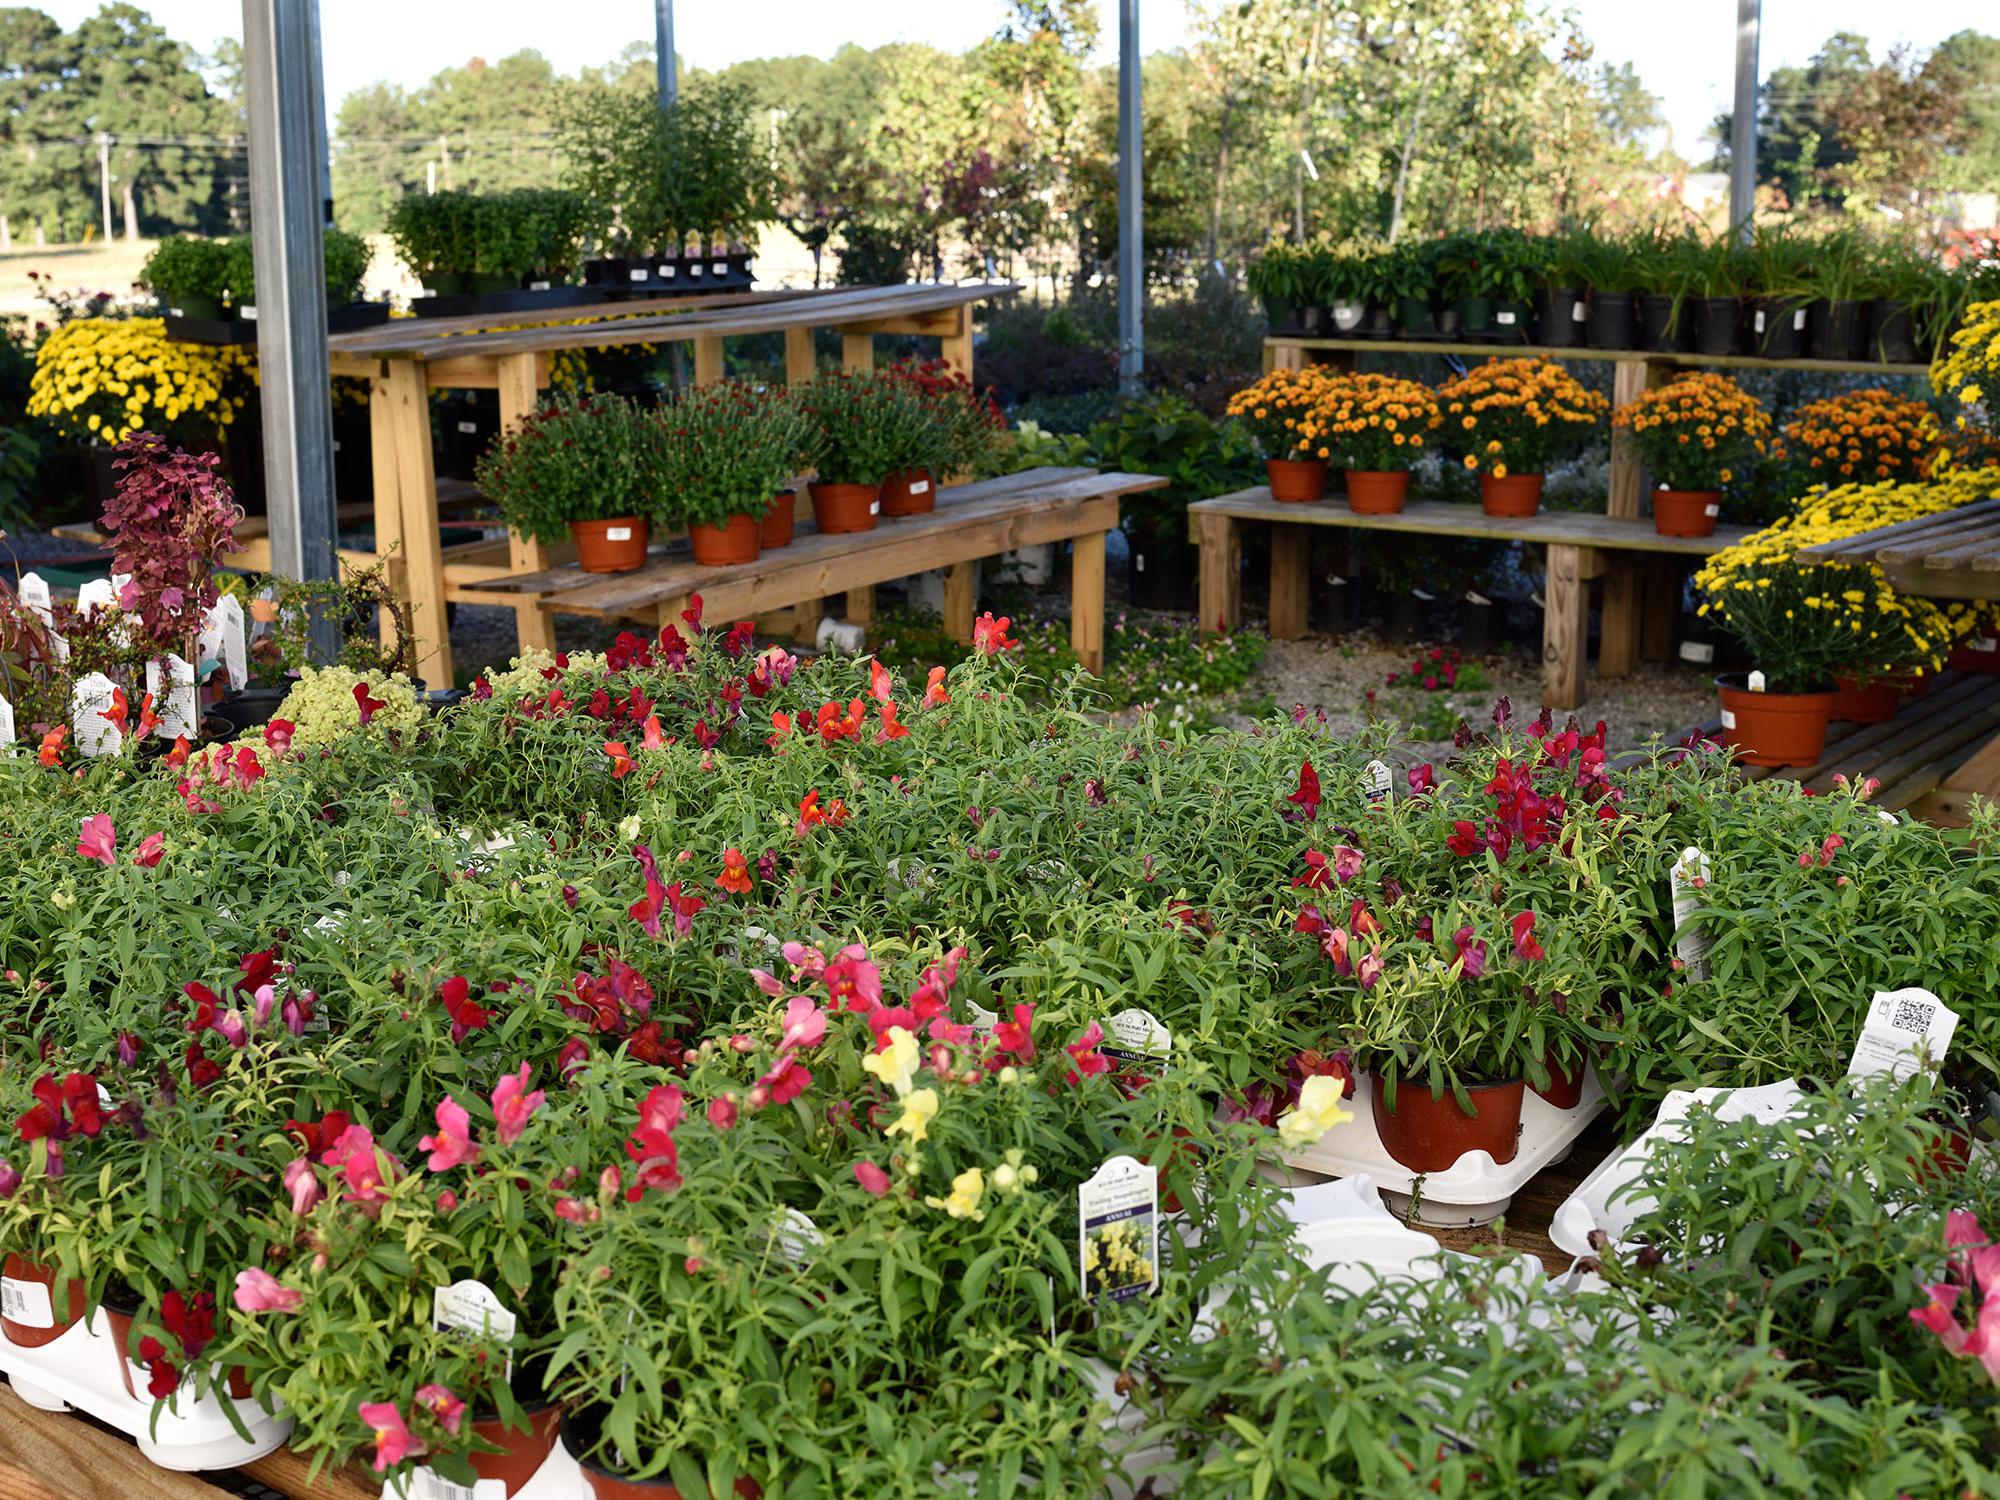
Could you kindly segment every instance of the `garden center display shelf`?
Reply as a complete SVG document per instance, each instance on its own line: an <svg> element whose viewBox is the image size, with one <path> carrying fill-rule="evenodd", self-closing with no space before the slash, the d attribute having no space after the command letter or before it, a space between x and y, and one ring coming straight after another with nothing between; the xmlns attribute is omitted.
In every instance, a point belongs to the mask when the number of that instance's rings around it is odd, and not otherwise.
<svg viewBox="0 0 2000 1500"><path fill-rule="evenodd" d="M1574 360L1747 369L1776 369L1923 377L1930 367L1923 363L1890 363L1878 360L1832 360L1809 358L1770 358L1754 355L1706 355L1690 351L1600 348L1585 346L1505 345L1437 339L1386 338L1338 338L1272 334L1264 340L1267 369L1280 351L1315 351L1346 355L1362 353L1409 353L1487 357L1536 358L1558 361Z"/></svg>
<svg viewBox="0 0 2000 1500"><path fill-rule="evenodd" d="M18 1396L31 1405L56 1413L73 1407L133 1439L147 1459L163 1468L179 1471L225 1469L253 1461L278 1449L290 1435L294 1424L289 1414L269 1414L250 1399L233 1403L250 1439L240 1437L218 1399L178 1397L178 1410L162 1407L155 1422L153 1401L129 1395L117 1374L115 1347L106 1318L99 1311L91 1328L81 1320L48 1345L31 1349L0 1339L0 1368ZM144 1371L135 1375L135 1388L143 1391Z"/></svg>
<svg viewBox="0 0 2000 1500"><path fill-rule="evenodd" d="M1374 1126L1371 1078L1360 1077L1349 1105L1355 1118L1328 1132L1318 1144L1286 1155L1286 1161L1296 1168L1342 1178L1363 1172L1375 1182L1392 1209L1420 1223L1446 1228L1487 1224L1504 1214L1518 1191L1543 1169L1566 1158L1575 1138L1606 1105L1604 1093L1593 1068L1587 1074L1579 1104L1570 1109L1556 1108L1531 1090L1525 1090L1518 1149L1512 1161L1497 1164L1486 1151L1468 1152L1443 1172L1413 1173L1387 1153Z"/></svg>

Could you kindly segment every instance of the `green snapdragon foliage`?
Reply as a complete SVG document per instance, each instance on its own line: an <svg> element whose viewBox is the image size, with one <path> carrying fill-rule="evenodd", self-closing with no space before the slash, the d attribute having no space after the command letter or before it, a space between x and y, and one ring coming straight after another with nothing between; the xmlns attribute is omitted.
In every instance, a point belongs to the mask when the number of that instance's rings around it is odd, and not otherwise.
<svg viewBox="0 0 2000 1500"><path fill-rule="evenodd" d="M165 1400L226 1395L223 1371L290 1407L304 1452L458 1477L547 1394L576 1412L591 1462L693 1493L1079 1495L1144 1484L1189 1495L1983 1494L1995 1483L1990 1381L1908 1316L1946 1276L1953 1209L2000 1227L1991 1166L1916 1171L1996 1072L2000 886L1992 815L1955 834L1881 819L1857 788L1809 799L1784 785L1733 786L1715 753L1667 748L1610 760L1592 727L1506 721L1463 731L1452 758L1370 783L1390 730L1345 742L1304 712L1224 735L1148 713L1114 725L1081 675L1029 679L999 621L981 620L974 654L935 675L832 657L808 664L695 621L592 657L526 659L419 726L384 713L317 744L275 723L241 745L79 762L60 744L1 757L0 1247L137 1311L131 1350ZM1605 1288L1565 1298L1516 1264L1454 1266L1427 1289L1374 1287L1304 1263L1262 1173L1306 1075L1343 1067L1431 1093L1594 1065L1633 1131L1672 1088L1838 1078L1874 989L1930 987L1963 1016L1943 1079L1921 1095L1844 1095L1820 1145L1707 1126L1655 1176L1641 1242L1601 1253ZM1082 1302L1075 1189L1117 1153L1160 1172L1160 1292L1126 1304ZM1709 977L1678 968L1665 873L1689 844L1711 857L1698 905ZM513 1342L432 1329L434 1289L476 1278L519 1318ZM1164 1057L1115 1057L1104 1026L1141 1007L1173 1035Z"/></svg>

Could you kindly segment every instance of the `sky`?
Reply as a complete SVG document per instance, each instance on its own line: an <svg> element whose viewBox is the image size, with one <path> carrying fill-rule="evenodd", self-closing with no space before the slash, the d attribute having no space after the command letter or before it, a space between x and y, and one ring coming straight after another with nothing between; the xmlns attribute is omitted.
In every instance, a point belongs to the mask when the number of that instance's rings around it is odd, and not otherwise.
<svg viewBox="0 0 2000 1500"><path fill-rule="evenodd" d="M628 42L653 40L650 0L320 0L329 110L349 91L379 79L414 88L439 70L478 55L493 59L527 47L541 51L562 73L613 58ZM676 49L685 64L711 69L757 55L830 54L847 41L870 47L893 41L923 41L956 52L994 30L1004 8L995 0L676 0ZM1570 0L1601 61L1634 63L1647 89L1660 96L1676 150L1693 159L1707 156L1702 135L1733 95L1736 0ZM1990 0L1765 0L1760 72L1805 62L1832 32L1845 29L1867 36L1878 59L1899 41L1926 48L1962 28L2000 29L2000 9ZM241 30L240 7L231 0L137 0L175 36L202 48ZM1189 32L1186 0L1140 0L1141 42L1147 52L1181 45ZM34 0L66 27L96 10L95 0ZM1100 0L1105 41L1102 61L1115 60L1117 4Z"/></svg>

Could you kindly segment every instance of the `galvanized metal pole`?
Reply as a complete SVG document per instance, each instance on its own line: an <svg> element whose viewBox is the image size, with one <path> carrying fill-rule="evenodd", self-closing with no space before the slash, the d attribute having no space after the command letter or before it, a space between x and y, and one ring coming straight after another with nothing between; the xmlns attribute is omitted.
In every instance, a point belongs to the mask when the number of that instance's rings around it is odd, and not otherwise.
<svg viewBox="0 0 2000 1500"><path fill-rule="evenodd" d="M334 228L330 141L326 114L323 66L323 54L319 0L310 0L312 41L311 48L312 76L311 87L315 105L313 114L316 136L316 156L320 169L320 195L322 202L324 228Z"/></svg>
<svg viewBox="0 0 2000 1500"><path fill-rule="evenodd" d="M335 577L333 468L322 228L323 106L318 94L314 0L243 0L244 49L265 473L273 572L300 580ZM328 661L339 645L331 619L312 621L312 651Z"/></svg>
<svg viewBox="0 0 2000 1500"><path fill-rule="evenodd" d="M111 199L109 184L109 150L112 138L107 133L99 132L96 137L99 155L101 203L103 238L108 245L113 239L113 229Z"/></svg>
<svg viewBox="0 0 2000 1500"><path fill-rule="evenodd" d="M1757 123L1761 0L1738 0L1735 85L1730 146L1730 218L1738 237L1747 240L1751 232L1756 179Z"/></svg>
<svg viewBox="0 0 2000 1500"><path fill-rule="evenodd" d="M659 106L664 110L676 101L678 91L674 39L674 19L673 0L655 0L656 22L656 60Z"/></svg>
<svg viewBox="0 0 2000 1500"><path fill-rule="evenodd" d="M1138 389L1143 368L1144 240L1142 189L1143 165L1142 103L1138 0L1119 0L1118 161L1119 205L1118 291L1121 386L1129 392Z"/></svg>

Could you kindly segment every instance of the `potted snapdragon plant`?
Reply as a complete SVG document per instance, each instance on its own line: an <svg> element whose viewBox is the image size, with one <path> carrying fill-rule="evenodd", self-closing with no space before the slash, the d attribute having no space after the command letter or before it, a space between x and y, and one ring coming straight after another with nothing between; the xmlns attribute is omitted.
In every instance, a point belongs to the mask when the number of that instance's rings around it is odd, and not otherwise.
<svg viewBox="0 0 2000 1500"><path fill-rule="evenodd" d="M1326 443L1324 401L1335 372L1324 366L1309 365L1297 370L1275 369L1231 397L1225 410L1251 433L1265 457L1268 482L1274 499L1291 502L1315 502L1324 496L1327 464L1333 452Z"/></svg>
<svg viewBox="0 0 2000 1500"><path fill-rule="evenodd" d="M909 436L918 419L918 408L907 384L880 374L828 369L791 394L807 421L807 455L819 474L809 487L817 528L825 534L874 530L880 509L881 487L886 476L907 465Z"/></svg>
<svg viewBox="0 0 2000 1500"><path fill-rule="evenodd" d="M558 395L482 454L475 469L479 485L513 529L552 546L573 539L580 565L585 572L623 572L638 568L645 562L651 519L642 512L637 445L639 419L630 402L611 394Z"/></svg>
<svg viewBox="0 0 2000 1500"><path fill-rule="evenodd" d="M788 484L799 471L808 428L800 411L781 394L754 382L731 380L686 390L675 401L640 416L640 486L649 510L665 524L687 528L696 561L713 567L754 561L760 553L765 526L781 495L788 512L792 500ZM779 529L789 541L790 514L781 517Z"/></svg>
<svg viewBox="0 0 2000 1500"><path fill-rule="evenodd" d="M1613 414L1613 426L1633 443L1655 487L1652 493L1654 520L1660 535L1700 537L1713 534L1720 512L1723 487L1750 473L1765 451L1771 421L1759 403L1729 377L1713 372L1686 372L1662 386L1648 390Z"/></svg>
<svg viewBox="0 0 2000 1500"><path fill-rule="evenodd" d="M1608 404L1605 397L1582 386L1559 364L1532 358L1490 361L1445 384L1437 393L1444 415L1441 439L1462 457L1463 466L1479 475L1482 508L1492 516L1527 516L1537 512L1547 467L1589 443Z"/></svg>
<svg viewBox="0 0 2000 1500"><path fill-rule="evenodd" d="M1443 421L1435 394L1425 385L1393 376L1368 374L1338 374L1327 380L1320 405L1330 457L1344 469L1348 506L1358 513L1379 514L1401 512L1407 495L1411 467L1421 456Z"/></svg>

